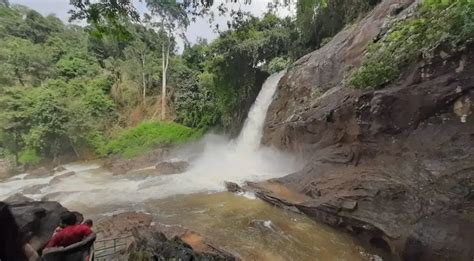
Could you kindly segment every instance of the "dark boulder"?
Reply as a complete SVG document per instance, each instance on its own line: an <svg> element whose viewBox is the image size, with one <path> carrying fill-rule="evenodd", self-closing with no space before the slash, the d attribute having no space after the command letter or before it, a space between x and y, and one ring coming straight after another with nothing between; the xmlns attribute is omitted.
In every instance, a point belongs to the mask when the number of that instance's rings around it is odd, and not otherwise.
<svg viewBox="0 0 474 261"><path fill-rule="evenodd" d="M229 182L225 181L225 186L228 192L234 193L238 193L243 192L243 191L242 187L238 185L239 184L233 182Z"/></svg>
<svg viewBox="0 0 474 261"><path fill-rule="evenodd" d="M153 217L149 214L138 212L127 212L103 218L97 221L96 228L99 240L114 238L123 238L124 247L114 257L115 259L126 260L157 260L236 260L235 256L222 249L216 244L196 233L181 226L176 226L160 224L154 224Z"/></svg>
<svg viewBox="0 0 474 261"><path fill-rule="evenodd" d="M157 164L155 167L159 174L165 175L172 174L177 174L185 172L188 168L189 167L189 163L185 161L165 161Z"/></svg>
<svg viewBox="0 0 474 261"><path fill-rule="evenodd" d="M143 167L152 166L158 162L164 160L169 154L169 148L159 148L140 156L129 159L125 159L121 157L117 156L110 157L104 161L103 166L106 169L110 171L115 175L123 175L133 170L142 169Z"/></svg>
<svg viewBox="0 0 474 261"><path fill-rule="evenodd" d="M25 179L40 178L45 177L51 175L53 171L48 169L45 167L41 167L31 170L29 170L28 173L29 175L26 176Z"/></svg>
<svg viewBox="0 0 474 261"><path fill-rule="evenodd" d="M32 202L14 203L10 205L10 208L20 229L34 249L38 250L45 246L48 241L51 237L55 229L60 224L60 217L64 212L69 211L57 202L50 202L44 201L42 202ZM81 220L83 216L77 213Z"/></svg>
<svg viewBox="0 0 474 261"><path fill-rule="evenodd" d="M63 179L74 176L75 175L77 174L73 171L68 171L70 172L67 172L63 174L55 176L50 182L50 184L56 184L58 183Z"/></svg>
<svg viewBox="0 0 474 261"><path fill-rule="evenodd" d="M54 172L61 172L66 170L66 168L65 167L61 165L62 166L58 166L53 169Z"/></svg>
<svg viewBox="0 0 474 261"><path fill-rule="evenodd" d="M249 222L249 226L253 228L257 229L262 232L267 233L281 232L279 228L270 220L253 220Z"/></svg>
<svg viewBox="0 0 474 261"><path fill-rule="evenodd" d="M224 252L206 253L200 253L194 250L193 248L178 237L175 237L169 240L162 232L147 230L136 230L134 233L135 240L129 248L129 261L142 260L217 260L237 260L237 258Z"/></svg>

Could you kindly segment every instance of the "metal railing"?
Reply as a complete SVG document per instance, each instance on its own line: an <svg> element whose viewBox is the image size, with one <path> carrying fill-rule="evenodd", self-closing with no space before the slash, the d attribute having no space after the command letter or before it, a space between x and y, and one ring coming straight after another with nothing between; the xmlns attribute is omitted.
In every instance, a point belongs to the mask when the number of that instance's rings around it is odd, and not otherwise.
<svg viewBox="0 0 474 261"><path fill-rule="evenodd" d="M115 238L100 240L96 241L94 245L94 260L98 261L102 261L109 260L111 258L120 254L120 252L125 250L133 235L129 235L127 236L119 237Z"/></svg>

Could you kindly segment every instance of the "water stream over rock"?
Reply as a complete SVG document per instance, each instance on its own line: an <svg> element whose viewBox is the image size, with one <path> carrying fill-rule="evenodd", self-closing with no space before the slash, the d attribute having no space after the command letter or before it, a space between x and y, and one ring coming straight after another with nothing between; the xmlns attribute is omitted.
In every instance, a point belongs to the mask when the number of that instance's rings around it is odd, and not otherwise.
<svg viewBox="0 0 474 261"><path fill-rule="evenodd" d="M58 201L67 207L82 212L87 216L96 218L126 211L144 211L152 214L158 223L184 226L216 241L223 247L238 254L245 260L365 260L362 249L347 235L341 234L328 227L317 223L303 216L274 207L258 200L250 194L237 195L225 192L224 181L241 183L247 180L256 181L279 177L298 170L298 161L290 155L260 145L265 117L278 83L284 73L277 73L268 78L251 110L239 137L234 140L229 140L222 136L211 134L199 142L178 149L172 154L178 156L173 160L183 160L189 162L189 169L181 174L142 177L131 174L116 176L102 168L100 162L90 163L76 163L64 165L65 169L50 176L37 178L22 174L0 183L0 199L19 193L37 200L43 199Z"/></svg>

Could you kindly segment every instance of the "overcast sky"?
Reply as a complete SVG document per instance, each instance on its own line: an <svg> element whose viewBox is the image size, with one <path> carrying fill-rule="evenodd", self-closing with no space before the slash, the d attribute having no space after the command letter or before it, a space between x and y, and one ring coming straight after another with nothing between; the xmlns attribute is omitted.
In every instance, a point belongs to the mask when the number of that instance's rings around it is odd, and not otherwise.
<svg viewBox="0 0 474 261"><path fill-rule="evenodd" d="M10 4L19 4L27 6L39 12L44 15L54 14L63 21L67 22L69 16L67 12L70 9L69 0L10 0ZM211 27L207 19L203 18L199 19L188 27L186 35L189 40L194 43L198 37L204 38L210 40L214 39L217 35ZM237 3L228 3L228 7L238 10L239 8L244 11L248 11L257 16L261 16L267 9L268 3L274 0L253 0L251 5L245 5ZM217 17L216 22L220 24L220 28L223 29L227 28L226 24L228 19L227 17ZM135 5L141 13L146 12L146 8L145 5L137 0L136 1ZM290 10L287 9L278 11L280 16L286 16L294 11L289 8ZM216 3L226 0L219 0Z"/></svg>

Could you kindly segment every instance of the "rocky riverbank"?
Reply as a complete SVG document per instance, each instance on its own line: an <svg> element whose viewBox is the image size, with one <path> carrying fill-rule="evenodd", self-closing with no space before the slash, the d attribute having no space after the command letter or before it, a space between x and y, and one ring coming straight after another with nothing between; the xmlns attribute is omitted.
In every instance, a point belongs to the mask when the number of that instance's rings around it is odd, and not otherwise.
<svg viewBox="0 0 474 261"><path fill-rule="evenodd" d="M473 182L474 170L474 119L472 114L474 97L474 45L459 50L440 48L434 57L422 61L405 70L399 80L382 90L359 91L348 87L346 83L352 69L358 67L368 45L383 35L391 21L405 17L413 10L417 1L385 0L365 18L336 35L329 44L297 61L279 83L276 96L268 112L264 133L264 143L285 150L301 154L309 162L303 170L285 177L251 185L259 197L271 203L304 213L316 219L358 235L367 242L405 260L472 260L474 256L472 245L474 226Z"/></svg>
<svg viewBox="0 0 474 261"><path fill-rule="evenodd" d="M109 258L124 258L128 260L149 260L153 258L160 260L169 260L174 258L184 260L194 259L217 260L238 260L236 256L219 248L215 243L211 243L195 232L180 227L159 225L153 223L151 215L139 212L128 212L97 220L94 229L100 241L116 238L125 238L126 245L121 248L119 252L112 254ZM36 250L40 252L47 243L58 225L61 214L67 211L60 203L49 201L33 201L25 197L14 196L6 200L9 204L10 208L21 231L25 235L30 245ZM80 213L76 213L80 220L84 219ZM100 243L95 247L100 250Z"/></svg>

